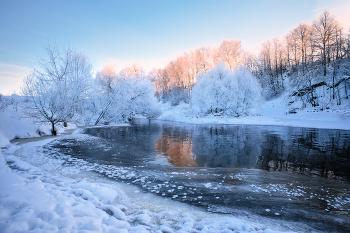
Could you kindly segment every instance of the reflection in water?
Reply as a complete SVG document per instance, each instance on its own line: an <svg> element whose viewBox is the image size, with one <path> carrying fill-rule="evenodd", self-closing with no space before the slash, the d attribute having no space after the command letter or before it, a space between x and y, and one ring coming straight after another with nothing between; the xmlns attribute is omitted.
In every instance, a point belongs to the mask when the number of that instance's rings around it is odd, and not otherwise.
<svg viewBox="0 0 350 233"><path fill-rule="evenodd" d="M350 179L349 165L350 167L350 148L349 131L320 129L267 126L228 126L224 125L218 126L188 125L179 127L178 125L171 127L163 127L163 132L155 143L156 147L156 158L165 157L169 163L174 166L191 167L195 166L206 167L256 168L271 171L285 171L297 173L301 173L312 176L332 177Z"/></svg>
<svg viewBox="0 0 350 233"><path fill-rule="evenodd" d="M192 152L192 145L190 137L180 138L175 138L170 135L166 132L163 132L159 139L157 140L155 145L156 147L156 156L165 156L168 162L174 166L179 167L194 167L198 166L195 155Z"/></svg>
<svg viewBox="0 0 350 233"><path fill-rule="evenodd" d="M175 167L202 167L255 168L271 171L285 171L305 174L311 176L334 177L350 180L350 131L270 126L259 126L243 125L239 126L225 125L193 125L159 122L155 121L148 124L141 124L137 122L130 127L95 128L87 129L87 133L107 139L109 145L114 148L111 152L118 151L118 159L130 163L139 163L162 160ZM107 153L101 154L96 148L96 154L107 157L111 156L110 160L117 158Z"/></svg>
<svg viewBox="0 0 350 233"><path fill-rule="evenodd" d="M197 166L204 167L225 167L246 168L250 168L255 166L258 157L261 153L261 149L260 145L255 143L252 144L249 142L258 140L261 134L256 134L254 129L247 127L235 127L221 126L217 127L193 125L189 129L187 126L185 131L182 127L164 127L163 132L156 142L156 159L164 156L171 165L178 167L193 167Z"/></svg>
<svg viewBox="0 0 350 233"><path fill-rule="evenodd" d="M222 167L245 168L250 168L255 166L257 159L261 152L261 147L257 141L261 140L261 133L257 133L255 128L244 126L195 126L193 132L193 152L196 156L199 165L205 167Z"/></svg>
<svg viewBox="0 0 350 233"><path fill-rule="evenodd" d="M350 179L350 173L348 169L350 164L350 142L349 137L350 135L348 131L335 130L317 129L284 127L286 132L271 133L271 132L264 133L264 140L261 144L262 152L256 165L257 168L273 171L286 171L306 174L312 176L319 176L333 178L335 177L340 178Z"/></svg>

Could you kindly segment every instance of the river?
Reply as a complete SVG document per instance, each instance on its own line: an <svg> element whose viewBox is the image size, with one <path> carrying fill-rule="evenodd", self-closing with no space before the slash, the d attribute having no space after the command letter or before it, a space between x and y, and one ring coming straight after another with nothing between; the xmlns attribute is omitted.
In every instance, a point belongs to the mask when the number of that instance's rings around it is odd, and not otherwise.
<svg viewBox="0 0 350 233"><path fill-rule="evenodd" d="M86 140L77 140L72 137L54 141L47 146L67 156L65 166L76 165L81 161L85 162L84 167L111 179L138 186L145 192L149 192L159 196L201 207L210 212L249 216L255 215L278 219L305 223L318 230L340 232L350 232L350 131L277 126L231 125L198 125L140 119L133 122L130 126L87 128L83 133L92 136Z"/></svg>

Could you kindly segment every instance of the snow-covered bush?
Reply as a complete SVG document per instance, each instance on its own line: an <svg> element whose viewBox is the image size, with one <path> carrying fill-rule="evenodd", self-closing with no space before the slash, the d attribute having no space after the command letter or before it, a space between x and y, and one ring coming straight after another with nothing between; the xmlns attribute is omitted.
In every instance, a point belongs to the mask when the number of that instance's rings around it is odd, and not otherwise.
<svg viewBox="0 0 350 233"><path fill-rule="evenodd" d="M261 88L255 77L246 69L242 67L232 71L221 63L207 73L203 73L199 75L197 82L193 88L192 93L191 105L193 110L196 115L202 116L210 114L217 114L229 116L238 116L251 114L253 109L259 106L262 100L261 92Z"/></svg>

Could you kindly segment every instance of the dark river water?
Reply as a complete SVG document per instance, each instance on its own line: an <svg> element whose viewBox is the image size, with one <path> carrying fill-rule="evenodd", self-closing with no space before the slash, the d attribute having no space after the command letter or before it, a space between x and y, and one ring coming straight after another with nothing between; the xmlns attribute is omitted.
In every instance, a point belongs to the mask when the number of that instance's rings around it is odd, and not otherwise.
<svg viewBox="0 0 350 233"><path fill-rule="evenodd" d="M208 211L213 212L250 216L255 215L288 221L307 223L311 227L317 230L329 232L350 232L350 131L289 127L241 125L196 125L159 121L137 120L130 126L91 128L85 129L84 133L92 136L85 140L63 139L51 145L61 153L70 156L65 165L77 164L83 160L85 169L99 173L111 179L118 180L139 186L144 192L151 192L157 195L204 208Z"/></svg>

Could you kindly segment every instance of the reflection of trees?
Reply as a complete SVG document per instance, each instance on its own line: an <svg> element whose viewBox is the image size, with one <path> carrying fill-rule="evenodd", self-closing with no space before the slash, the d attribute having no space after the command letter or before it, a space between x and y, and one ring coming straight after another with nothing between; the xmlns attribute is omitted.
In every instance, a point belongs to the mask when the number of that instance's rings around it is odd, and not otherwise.
<svg viewBox="0 0 350 233"><path fill-rule="evenodd" d="M162 134L156 142L156 151L164 155L168 162L175 166L180 167L191 167L198 166L197 162L196 162L194 154L192 154L192 146L190 137L183 137L175 138L171 136L168 132L163 132Z"/></svg>
<svg viewBox="0 0 350 233"><path fill-rule="evenodd" d="M161 133L162 128L158 125L139 124L125 127L112 127L90 128L86 129L85 133L106 139L102 142L98 140L90 140L86 143L81 143L79 150L83 151L85 155L90 155L99 159L112 162L113 161L121 161L124 163L134 164L143 163L146 161L153 159L152 156L155 149L155 142ZM110 150L105 150L101 149L101 145L105 145ZM114 156L117 152L118 156Z"/></svg>
<svg viewBox="0 0 350 233"><path fill-rule="evenodd" d="M287 134L288 140L283 140L280 135L266 133L262 148L262 153L258 161L256 167L272 171L286 171L302 173L312 176L334 177L339 176L346 177L350 177L350 172L348 171L350 154L350 145L349 136L343 131L333 130L298 128L291 128Z"/></svg>
<svg viewBox="0 0 350 233"><path fill-rule="evenodd" d="M195 126L193 133L193 152L196 156L197 162L200 166L217 167L254 167L257 159L261 152L260 144L261 138L261 131L259 128L252 126L247 127L243 126Z"/></svg>
<svg viewBox="0 0 350 233"><path fill-rule="evenodd" d="M193 125L189 128L176 127L170 128L164 128L163 134L159 138L156 143L156 150L164 155L171 164L175 166L197 166L220 167L254 167L257 158L260 154L261 130L258 134L254 127L232 127L221 126L217 127L207 126L197 126ZM259 142L257 143L251 143L251 140Z"/></svg>
<svg viewBox="0 0 350 233"><path fill-rule="evenodd" d="M111 146L117 149L121 155L117 158L131 160L139 160L140 155L153 155L155 149L157 154L162 154L173 166L192 166L248 168L253 167L273 171L287 171L307 174L313 176L338 177L350 177L350 135L348 131L269 126L232 126L175 125L151 123L153 124L135 125L131 127L99 128L86 129L88 133L107 139ZM87 152L92 152L90 143ZM101 154L97 148L94 154Z"/></svg>

